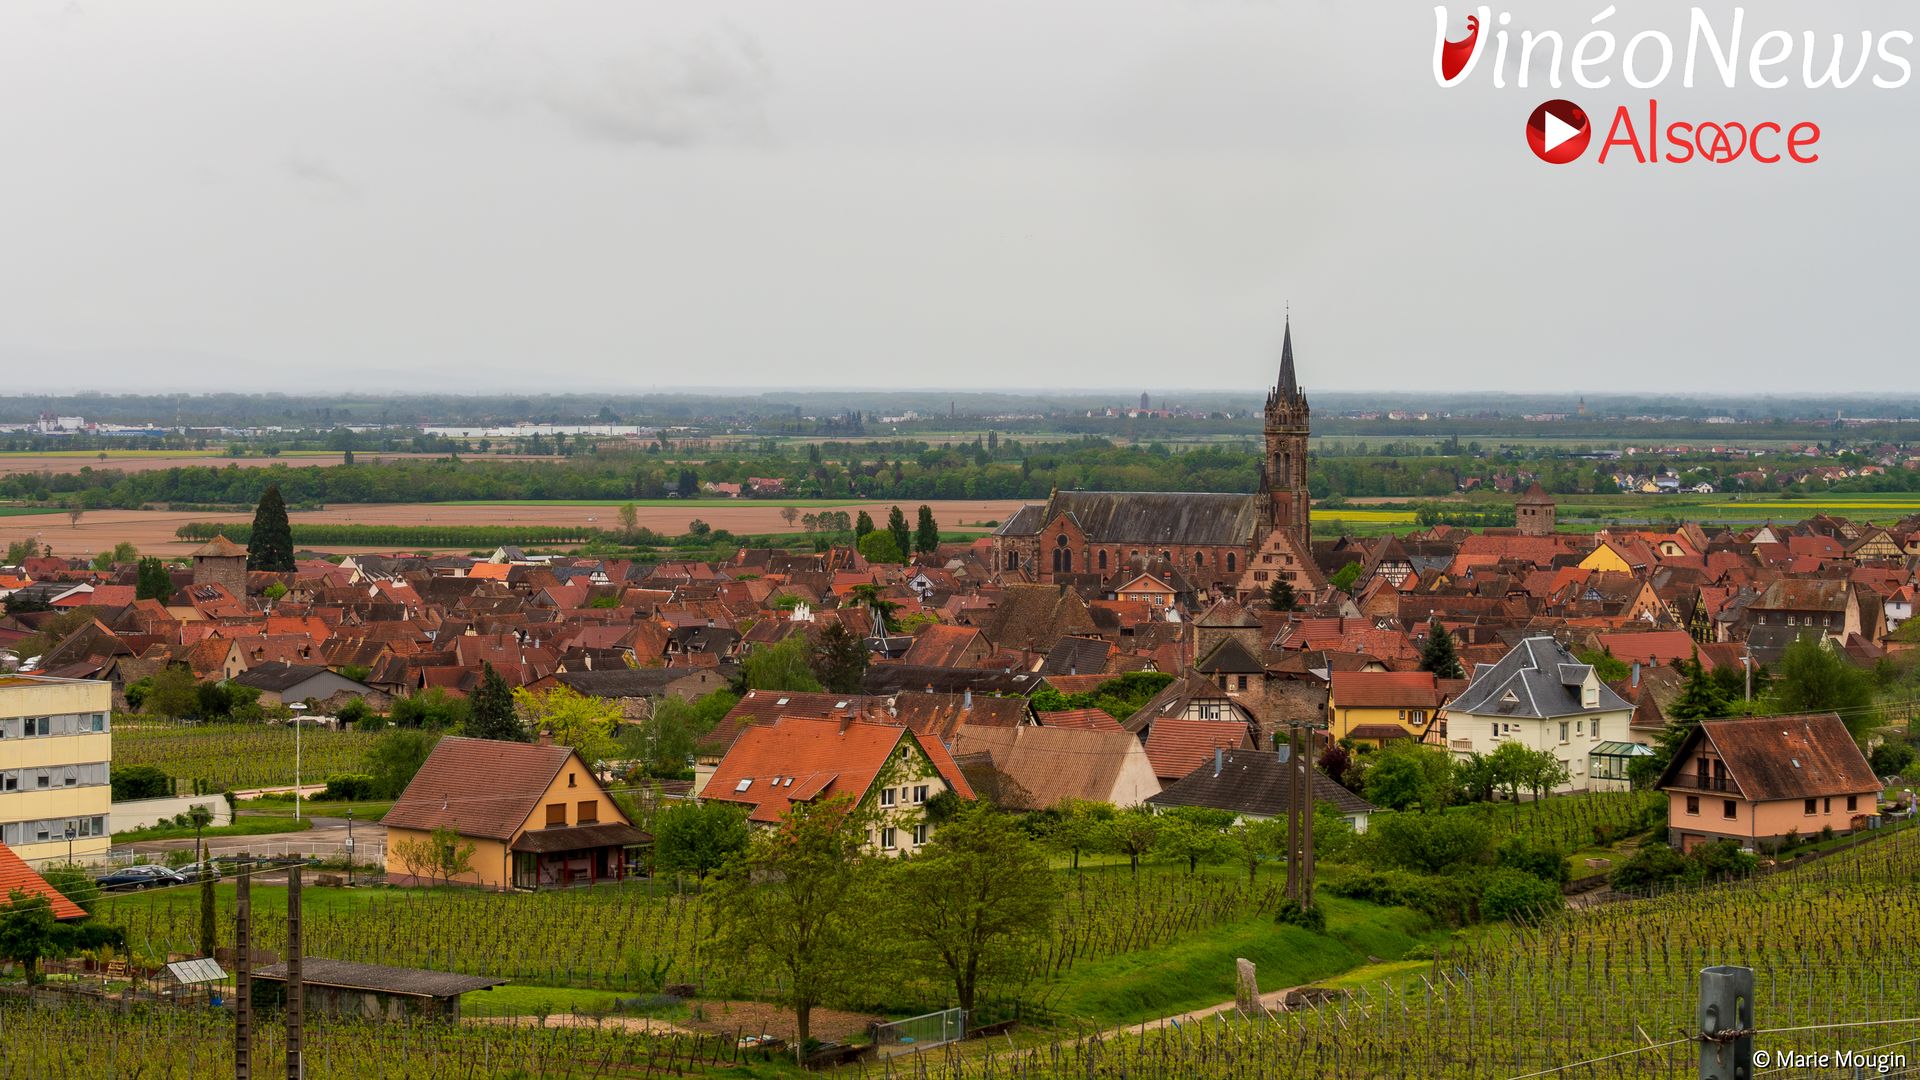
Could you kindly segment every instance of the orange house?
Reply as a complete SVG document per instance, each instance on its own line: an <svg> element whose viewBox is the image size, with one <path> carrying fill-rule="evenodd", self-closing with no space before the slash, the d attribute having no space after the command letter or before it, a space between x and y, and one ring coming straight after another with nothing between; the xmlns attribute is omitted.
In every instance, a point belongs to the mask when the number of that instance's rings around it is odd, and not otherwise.
<svg viewBox="0 0 1920 1080"><path fill-rule="evenodd" d="M1669 842L1684 851L1708 841L1731 838L1754 850L1776 847L1788 836L1811 837L1828 828L1839 834L1863 828L1876 813L1881 784L1836 713L1797 716L1702 721L1679 747L1657 786L1669 794Z"/></svg>
<svg viewBox="0 0 1920 1080"><path fill-rule="evenodd" d="M426 884L438 880L434 867L420 855L436 829L450 829L473 848L466 871L449 878L450 883L497 889L533 889L595 884L623 879L650 837L636 828L578 755L568 747L447 736L440 741L383 821L387 831L386 868L389 883Z"/></svg>

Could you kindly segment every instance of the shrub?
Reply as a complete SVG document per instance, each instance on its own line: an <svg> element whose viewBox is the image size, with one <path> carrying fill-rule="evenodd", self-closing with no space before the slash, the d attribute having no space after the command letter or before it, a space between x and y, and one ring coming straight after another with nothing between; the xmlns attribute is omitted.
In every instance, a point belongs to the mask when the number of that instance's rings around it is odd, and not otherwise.
<svg viewBox="0 0 1920 1080"><path fill-rule="evenodd" d="M1891 776L1904 775L1915 759L1915 750L1908 743L1888 741L1874 748L1869 758L1870 765L1877 776Z"/></svg>
<svg viewBox="0 0 1920 1080"><path fill-rule="evenodd" d="M363 801L377 798L378 783L371 774L350 774L334 774L327 776L325 789L314 797L315 801Z"/></svg>
<svg viewBox="0 0 1920 1080"><path fill-rule="evenodd" d="M101 892L92 875L86 868L72 864L50 866L40 874L44 881L54 889L87 912L91 913L95 902L100 898Z"/></svg>
<svg viewBox="0 0 1920 1080"><path fill-rule="evenodd" d="M1316 933L1324 933L1326 923L1325 914L1317 907L1304 907L1296 900L1288 899L1283 901L1276 915L1276 923L1297 926Z"/></svg>
<svg viewBox="0 0 1920 1080"><path fill-rule="evenodd" d="M1482 882L1481 913L1484 918L1514 921L1559 909L1564 906L1564 900L1557 886L1532 873L1502 866L1487 873Z"/></svg>
<svg viewBox="0 0 1920 1080"><path fill-rule="evenodd" d="M111 801L117 802L170 797L173 793L173 780L165 771L154 765L133 765L112 768L110 772Z"/></svg>
<svg viewBox="0 0 1920 1080"><path fill-rule="evenodd" d="M1571 876L1567 860L1557 849L1533 846L1523 837L1512 837L1500 845L1496 853L1496 866L1521 871L1556 886L1566 884Z"/></svg>
<svg viewBox="0 0 1920 1080"><path fill-rule="evenodd" d="M1379 815L1369 833L1369 845L1381 861L1391 866L1430 873L1456 866L1488 862L1492 842L1491 828L1483 821L1468 814L1416 814L1395 813Z"/></svg>
<svg viewBox="0 0 1920 1080"><path fill-rule="evenodd" d="M1758 857L1742 850L1735 840L1723 839L1699 845L1686 855L1686 872L1689 880L1700 881L1722 880L1746 876L1758 868Z"/></svg>
<svg viewBox="0 0 1920 1080"><path fill-rule="evenodd" d="M1400 906L1415 909L1451 926L1461 926L1479 920L1479 899L1467 882L1457 878L1422 874L1401 870L1386 870L1324 877L1321 888L1332 895L1389 906Z"/></svg>
<svg viewBox="0 0 1920 1080"><path fill-rule="evenodd" d="M1618 890L1631 891L1653 887L1678 877L1686 871L1686 858L1666 844L1652 843L1643 847L1610 874L1608 880L1611 887Z"/></svg>

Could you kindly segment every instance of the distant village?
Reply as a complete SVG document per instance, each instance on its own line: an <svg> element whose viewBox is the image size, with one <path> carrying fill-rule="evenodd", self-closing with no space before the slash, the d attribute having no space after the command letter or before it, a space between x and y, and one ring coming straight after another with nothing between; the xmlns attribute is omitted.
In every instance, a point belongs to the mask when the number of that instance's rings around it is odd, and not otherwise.
<svg viewBox="0 0 1920 1080"><path fill-rule="evenodd" d="M1002 805L1038 811L1070 798L1137 806L1208 782L1225 755L1270 751L1303 729L1355 750L1413 741L1468 759L1516 741L1558 760L1555 791L1626 790L1633 761L1652 753L1693 662L1706 674L1763 672L1809 635L1861 668L1905 647L1920 564L1920 517L1882 528L1828 516L1757 527L1561 532L1553 499L1536 482L1517 493L1514 528L1432 527L1395 537L1315 536L1306 479L1311 409L1297 379L1290 330L1266 409L1261 491L1250 494L1055 491L972 542L906 544L898 562L869 558L866 545L797 552L748 546L719 561L632 561L497 549L487 556L297 553L290 571L248 570L248 550L216 537L152 590L136 568L37 554L0 570L0 660L26 677L103 682L124 712L129 688L172 668L332 717L353 701L377 713L422 692L472 697L489 677L538 692L562 686L643 719L665 698L698 699L731 686L745 694L695 746L685 795L746 804L758 822L876 774L870 756L909 740L931 769L933 792L991 792ZM829 634L858 643L851 683L820 693L743 688L741 666L758 651ZM1120 717L1085 704L1103 687L1139 672L1167 677L1148 702ZM34 858L59 847L39 826L10 824L4 837ZM1271 794L1255 787L1206 795L1219 808L1252 815ZM924 826L885 838L889 850L909 851L927 839ZM1372 807L1344 792L1339 803L1361 828ZM1453 670L1432 669L1437 635L1459 659ZM850 725L877 729L868 741L843 738ZM29 659L12 655L30 637L42 642ZM463 828L457 814L420 825ZM479 883L510 884L506 868Z"/></svg>

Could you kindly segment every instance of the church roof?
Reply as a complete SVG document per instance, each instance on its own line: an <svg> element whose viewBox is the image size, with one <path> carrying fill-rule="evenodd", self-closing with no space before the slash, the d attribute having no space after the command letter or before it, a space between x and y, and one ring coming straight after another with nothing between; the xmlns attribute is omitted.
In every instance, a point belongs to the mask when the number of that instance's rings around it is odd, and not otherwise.
<svg viewBox="0 0 1920 1080"><path fill-rule="evenodd" d="M1244 545L1251 543L1259 529L1258 499L1255 495L1181 492L1103 492L1059 491L1050 499L1043 517L1048 522L1063 514L1069 515L1092 543L1137 543L1149 545Z"/></svg>

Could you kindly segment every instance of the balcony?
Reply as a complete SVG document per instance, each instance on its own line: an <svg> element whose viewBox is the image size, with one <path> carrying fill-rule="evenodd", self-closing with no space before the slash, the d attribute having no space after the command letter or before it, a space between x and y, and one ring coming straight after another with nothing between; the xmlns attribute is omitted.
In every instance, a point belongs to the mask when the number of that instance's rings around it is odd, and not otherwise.
<svg viewBox="0 0 1920 1080"><path fill-rule="evenodd" d="M1667 787L1680 790L1722 792L1738 794L1739 790L1730 777L1715 777L1696 774L1680 774L1668 783Z"/></svg>

